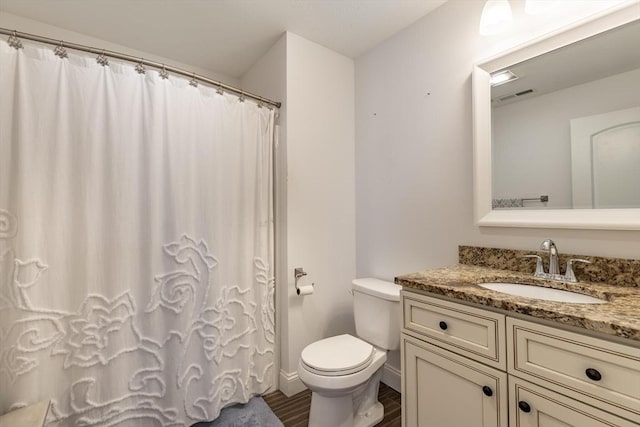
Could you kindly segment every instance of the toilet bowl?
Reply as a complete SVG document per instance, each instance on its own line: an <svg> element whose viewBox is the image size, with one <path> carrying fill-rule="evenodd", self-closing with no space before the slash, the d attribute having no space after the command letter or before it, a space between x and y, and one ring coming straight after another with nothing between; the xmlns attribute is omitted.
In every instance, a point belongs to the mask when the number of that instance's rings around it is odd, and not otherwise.
<svg viewBox="0 0 640 427"><path fill-rule="evenodd" d="M346 334L326 338L310 344L302 351L298 365L298 374L301 381L313 392L309 419L309 427L370 427L381 421L384 416L383 406L378 400L378 388L388 350L396 350L399 346L400 325L399 298L400 286L376 279L357 279L353 281L354 301L354 312L358 337Z"/></svg>
<svg viewBox="0 0 640 427"><path fill-rule="evenodd" d="M364 341L350 335L341 335L318 341L305 348L299 360L298 374L302 382L313 392L309 423L309 427L351 427L355 426L362 427L372 426L381 421L384 415L382 406L377 400L377 388L384 364L387 358L385 350L377 349ZM380 376L375 375L380 370Z"/></svg>

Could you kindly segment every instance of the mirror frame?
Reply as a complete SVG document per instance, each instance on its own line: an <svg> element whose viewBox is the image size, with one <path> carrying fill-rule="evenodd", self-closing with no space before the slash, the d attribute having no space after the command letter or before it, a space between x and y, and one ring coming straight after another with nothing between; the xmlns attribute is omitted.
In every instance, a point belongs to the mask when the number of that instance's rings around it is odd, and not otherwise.
<svg viewBox="0 0 640 427"><path fill-rule="evenodd" d="M501 69L571 44L606 31L640 19L640 6L634 2L588 18L509 50L494 57L481 61L474 66L472 77L473 144L474 188L474 212L475 222L478 226L544 228L635 230L640 230L640 209L580 209L492 210L491 99L490 74Z"/></svg>

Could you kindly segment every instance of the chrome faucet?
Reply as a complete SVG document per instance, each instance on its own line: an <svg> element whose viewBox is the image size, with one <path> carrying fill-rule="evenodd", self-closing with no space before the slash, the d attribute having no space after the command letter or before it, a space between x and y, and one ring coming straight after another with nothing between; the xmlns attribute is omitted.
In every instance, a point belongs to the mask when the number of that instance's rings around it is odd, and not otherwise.
<svg viewBox="0 0 640 427"><path fill-rule="evenodd" d="M549 267L548 274L560 274L558 262L558 251L554 241L550 239L546 239L541 243L540 250L548 251L549 255Z"/></svg>
<svg viewBox="0 0 640 427"><path fill-rule="evenodd" d="M573 264L576 262L580 262L590 264L590 261L583 259L568 259L565 275L561 275L560 272L558 262L558 250L552 239L545 239L540 246L540 250L548 251L549 255L549 268L548 273L545 273L541 257L537 254L527 255L523 256L526 258L536 258L537 260L534 277L544 278L542 279L570 282L574 283L578 281L573 270Z"/></svg>

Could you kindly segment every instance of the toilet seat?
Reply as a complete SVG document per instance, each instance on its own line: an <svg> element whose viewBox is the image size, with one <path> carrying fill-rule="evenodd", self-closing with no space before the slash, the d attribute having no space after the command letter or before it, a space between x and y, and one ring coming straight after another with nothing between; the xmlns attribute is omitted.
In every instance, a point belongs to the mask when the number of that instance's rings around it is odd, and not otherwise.
<svg viewBox="0 0 640 427"><path fill-rule="evenodd" d="M340 376L352 374L361 371L366 368L371 364L374 353L374 347L370 344L360 339L350 335L346 334L324 339L313 343L309 345L302 351L300 360L303 366L310 372L324 376Z"/></svg>

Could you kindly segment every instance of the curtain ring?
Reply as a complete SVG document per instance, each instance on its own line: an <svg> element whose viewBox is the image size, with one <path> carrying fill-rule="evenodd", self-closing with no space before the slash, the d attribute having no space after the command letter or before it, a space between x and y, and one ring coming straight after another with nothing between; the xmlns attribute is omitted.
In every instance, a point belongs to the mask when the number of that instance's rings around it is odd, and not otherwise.
<svg viewBox="0 0 640 427"><path fill-rule="evenodd" d="M8 45L18 50L23 48L22 42L20 40L17 36L17 31L13 29L13 32L9 37L7 41Z"/></svg>
<svg viewBox="0 0 640 427"><path fill-rule="evenodd" d="M197 87L198 85L198 80L197 82L195 71L192 75L192 79L189 81L189 85L194 86L192 87Z"/></svg>
<svg viewBox="0 0 640 427"><path fill-rule="evenodd" d="M145 74L146 72L146 70L143 64L143 57L142 59L141 57L139 62L135 67L135 71L139 74Z"/></svg>
<svg viewBox="0 0 640 427"><path fill-rule="evenodd" d="M59 45L54 48L54 54L60 58L63 59L68 57L68 55L66 50L64 47L63 42L61 39Z"/></svg>
<svg viewBox="0 0 640 427"><path fill-rule="evenodd" d="M169 74L166 70L165 63L164 65L163 63L162 68L159 72L159 75L161 79L165 80L169 78Z"/></svg>
<svg viewBox="0 0 640 427"><path fill-rule="evenodd" d="M109 64L108 58L104 55L105 50L103 49L100 55L96 58L96 62L101 65L104 66L108 66Z"/></svg>

